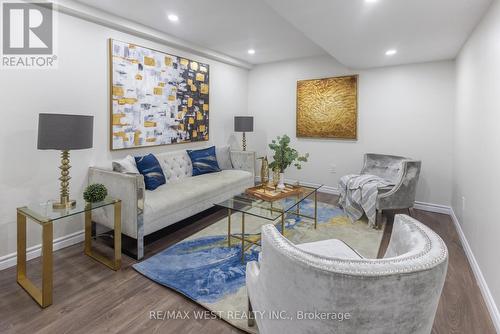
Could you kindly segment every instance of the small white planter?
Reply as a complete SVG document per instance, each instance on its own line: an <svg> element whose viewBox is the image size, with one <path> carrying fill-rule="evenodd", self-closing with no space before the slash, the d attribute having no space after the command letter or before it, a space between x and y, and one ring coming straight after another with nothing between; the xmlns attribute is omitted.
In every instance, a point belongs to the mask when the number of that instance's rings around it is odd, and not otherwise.
<svg viewBox="0 0 500 334"><path fill-rule="evenodd" d="M277 188L281 190L285 189L284 178L284 173L280 173L279 176L279 182L277 186Z"/></svg>

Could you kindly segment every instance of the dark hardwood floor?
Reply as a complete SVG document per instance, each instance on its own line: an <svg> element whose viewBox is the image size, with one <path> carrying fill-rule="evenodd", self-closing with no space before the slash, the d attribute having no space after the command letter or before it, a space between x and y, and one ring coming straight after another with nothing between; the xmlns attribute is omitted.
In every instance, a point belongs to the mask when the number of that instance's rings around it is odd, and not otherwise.
<svg viewBox="0 0 500 334"><path fill-rule="evenodd" d="M54 292L53 305L43 311L16 282L15 267L0 271L0 333L205 333L242 333L222 320L150 320L150 311L189 311L204 310L200 306L172 290L159 285L137 273L131 266L136 261L124 255L122 270L115 272L110 270L83 254L83 244L77 244L54 253ZM481 334L496 333L458 236L450 216L415 210L414 217L433 229L445 240L449 250L450 258L447 277L434 324L433 334L450 333ZM147 247L146 258L179 241L223 217L225 212L212 210L204 215L196 217L195 222L171 233L155 241ZM38 274L40 265L39 259L34 259L28 263L28 273L36 282L41 278ZM387 215L388 225L385 231L380 254L386 249L389 240L394 214ZM335 197L325 194L321 194L320 200L327 202L337 201Z"/></svg>

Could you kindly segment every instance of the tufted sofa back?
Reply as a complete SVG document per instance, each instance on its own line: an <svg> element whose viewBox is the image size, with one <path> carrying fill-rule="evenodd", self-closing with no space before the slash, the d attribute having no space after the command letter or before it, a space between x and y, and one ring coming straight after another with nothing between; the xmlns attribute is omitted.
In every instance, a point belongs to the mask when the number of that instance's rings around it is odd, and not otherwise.
<svg viewBox="0 0 500 334"><path fill-rule="evenodd" d="M167 183L180 181L185 178L192 176L192 166L190 158L185 150L181 150L177 151L167 152L156 154L155 155L159 161L165 176Z"/></svg>

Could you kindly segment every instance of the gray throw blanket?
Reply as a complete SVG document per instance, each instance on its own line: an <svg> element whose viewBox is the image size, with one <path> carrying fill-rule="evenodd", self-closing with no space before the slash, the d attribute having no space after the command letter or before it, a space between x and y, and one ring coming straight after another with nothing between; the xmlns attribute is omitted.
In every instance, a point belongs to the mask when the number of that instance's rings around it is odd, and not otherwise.
<svg viewBox="0 0 500 334"><path fill-rule="evenodd" d="M369 226L374 227L376 220L376 201L378 194L378 189L386 186L395 185L392 182L374 175L358 175L351 174L342 177L339 182L340 197L339 204L352 222L359 220L363 215L364 212L368 219Z"/></svg>

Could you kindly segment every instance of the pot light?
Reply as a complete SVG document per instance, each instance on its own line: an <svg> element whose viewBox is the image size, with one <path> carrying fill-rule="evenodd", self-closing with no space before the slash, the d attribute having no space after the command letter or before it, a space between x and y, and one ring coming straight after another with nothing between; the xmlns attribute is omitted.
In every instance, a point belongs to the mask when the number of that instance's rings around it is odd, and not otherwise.
<svg viewBox="0 0 500 334"><path fill-rule="evenodd" d="M170 21L173 22L177 22L179 21L179 17L177 15L173 14L170 14L167 16Z"/></svg>
<svg viewBox="0 0 500 334"><path fill-rule="evenodd" d="M255 50L254 49L250 49L246 52L248 52L248 54L253 55L255 54Z"/></svg>
<svg viewBox="0 0 500 334"><path fill-rule="evenodd" d="M389 56L393 56L393 55L397 54L397 50L395 49L390 49L386 51L385 54L385 55Z"/></svg>

